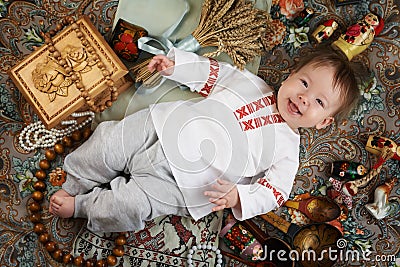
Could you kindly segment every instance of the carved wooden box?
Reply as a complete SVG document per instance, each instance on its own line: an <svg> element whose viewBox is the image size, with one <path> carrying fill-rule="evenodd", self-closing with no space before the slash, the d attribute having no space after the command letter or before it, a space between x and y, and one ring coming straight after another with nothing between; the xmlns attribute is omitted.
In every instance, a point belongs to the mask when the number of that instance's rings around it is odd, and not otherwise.
<svg viewBox="0 0 400 267"><path fill-rule="evenodd" d="M64 120L75 111L88 109L85 99L80 96L80 92L63 68L56 60L52 60L51 54L48 50L48 46L44 45L29 55L21 62L13 67L10 72L10 76L18 88L33 108L47 128L51 128L57 125ZM83 60L80 62L79 71L83 85L97 105L104 102L109 99L110 92L106 83L106 79L96 64L90 64L86 58L88 55L76 33L71 26L67 26L55 36L53 38L54 47L61 52L62 58L69 53L64 51L75 51L78 56ZM128 70L87 17L83 16L77 22L86 39L95 50L102 63L111 74L111 79L114 81L119 93L125 90L133 84L133 80L129 77Z"/></svg>

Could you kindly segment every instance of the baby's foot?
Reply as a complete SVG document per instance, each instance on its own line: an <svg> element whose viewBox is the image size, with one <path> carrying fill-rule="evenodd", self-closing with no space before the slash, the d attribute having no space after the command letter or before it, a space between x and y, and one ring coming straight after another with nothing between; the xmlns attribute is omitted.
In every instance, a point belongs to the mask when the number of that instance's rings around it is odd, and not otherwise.
<svg viewBox="0 0 400 267"><path fill-rule="evenodd" d="M75 205L75 197L69 196L53 196L51 205L52 214L56 215L62 218L68 218L73 217L74 213Z"/></svg>
<svg viewBox="0 0 400 267"><path fill-rule="evenodd" d="M65 191L66 190L61 189L59 190L51 196L50 201L49 208L49 212L53 214L54 214L54 213L52 206L54 205L52 205L54 201L54 198L59 197L70 197L72 196Z"/></svg>

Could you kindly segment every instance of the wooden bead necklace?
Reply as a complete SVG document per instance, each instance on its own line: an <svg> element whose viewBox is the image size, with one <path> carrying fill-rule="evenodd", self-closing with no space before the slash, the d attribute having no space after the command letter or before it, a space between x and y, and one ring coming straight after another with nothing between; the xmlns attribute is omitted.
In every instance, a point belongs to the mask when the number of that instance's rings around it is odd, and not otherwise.
<svg viewBox="0 0 400 267"><path fill-rule="evenodd" d="M57 24L55 30L51 30L44 34L44 41L48 48L48 49L52 56L71 78L72 81L74 82L77 89L80 90L81 97L84 98L90 110L96 113L104 111L107 107L111 107L113 102L117 100L118 95L118 91L115 86L115 82L111 78L111 74L106 68L96 51L90 44L81 30L79 26L73 18L68 16L61 20L61 22ZM103 104L96 106L94 101L85 87L82 82L82 78L80 72L78 71L62 57L62 53L55 48L52 38L54 36L60 31L69 24L75 32L77 37L79 38L84 48L90 55L106 80L106 84L110 93L110 99Z"/></svg>
<svg viewBox="0 0 400 267"><path fill-rule="evenodd" d="M74 257L70 252L60 249L56 242L52 241L49 234L46 230L44 225L41 221L41 213L45 196L46 186L45 180L49 173L51 162L55 160L58 155L62 155L66 149L73 146L74 142L79 142L86 139L90 136L91 132L90 128L86 128L82 130L76 130L69 136L64 136L61 141L55 144L53 149L47 148L44 154L45 158L39 161L39 167L40 169L35 172L35 177L39 180L34 183L33 187L35 191L32 194L32 201L28 201L27 205L30 212L30 220L34 225L33 230L38 236L38 240L39 240L55 261L66 264L73 264L74 266L97 267L115 266L118 262L118 257L122 257L124 254L124 246L127 242L126 233L119 233L114 241L115 246L112 250L112 254L103 259L84 259L83 255L81 255ZM57 173L61 173L59 169ZM61 171L64 175L66 174L62 171Z"/></svg>

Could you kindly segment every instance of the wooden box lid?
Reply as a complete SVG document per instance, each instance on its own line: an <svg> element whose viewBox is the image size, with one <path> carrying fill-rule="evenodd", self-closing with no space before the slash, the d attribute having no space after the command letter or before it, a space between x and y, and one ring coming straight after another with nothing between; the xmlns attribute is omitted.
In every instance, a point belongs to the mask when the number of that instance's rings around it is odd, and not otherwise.
<svg viewBox="0 0 400 267"><path fill-rule="evenodd" d="M79 109L81 110L87 107L85 101L80 95L80 91L76 88L75 84L70 82L62 66L58 65L56 60L49 60L50 56L47 44L43 46L29 55L21 62L13 67L10 71L10 76L15 84L27 100L32 106L39 117L47 128L51 128L55 126L65 119L71 114ZM94 49L107 70L111 73L111 77L114 81L120 92L130 86L133 83L128 74L128 70L87 17L83 16L77 22L86 39ZM101 102L105 95L109 95L108 88L106 84L106 79L96 64L91 64L89 60L84 60L82 63L82 71L80 71L83 86L88 90L90 96L97 102ZM70 25L57 34L53 39L54 47L61 52L63 59L67 51L75 50L82 56L88 55L76 33ZM44 90L36 88L33 76L34 71L37 84L37 75L39 71L44 83L52 84Z"/></svg>

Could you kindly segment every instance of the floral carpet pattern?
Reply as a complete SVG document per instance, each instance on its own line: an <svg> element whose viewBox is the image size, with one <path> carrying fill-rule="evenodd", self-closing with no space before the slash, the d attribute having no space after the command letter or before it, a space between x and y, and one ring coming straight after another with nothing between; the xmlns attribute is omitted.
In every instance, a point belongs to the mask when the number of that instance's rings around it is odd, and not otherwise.
<svg viewBox="0 0 400 267"><path fill-rule="evenodd" d="M311 34L318 25L329 19L334 19L340 27L327 42L335 40L341 32L371 11L382 17L386 23L383 30L374 40L368 49L355 59L365 63L373 72L360 89L361 99L359 107L346 122L319 131L302 129L300 166L291 198L298 198L305 195L324 195L328 186L328 169L331 162L339 160L354 161L371 168L377 158L365 150L365 143L370 135L384 136L400 145L400 104L399 33L400 29L399 0L358 0L351 4L339 5L333 0L308 0L303 3L314 10L314 15L308 23L300 28L296 26L283 14L301 1L281 0L272 3L271 15L281 31L274 36L276 46L262 57L259 75L276 89L287 76L295 61L317 45L312 39ZM42 32L46 32L66 15L87 14L105 38L109 37L115 11L119 1L41 0L13 1L0 0L0 209L0 266L59 266L38 242L26 206L30 199L34 177L33 173L42 157L40 152L27 153L18 145L18 135L26 125L38 119L9 77L7 71L17 62L43 43ZM375 188L389 178L400 178L399 160L388 160L378 178L373 180L353 198L353 208L342 213L337 222L342 231L349 250L372 251L368 260L346 260L338 262L336 266L400 266L400 260L396 263L396 258L400 258L400 211L399 200L400 188L397 181L389 196L394 208L386 218L378 220L369 214L364 206L373 201ZM197 224L172 216L152 221L145 230L129 234L127 254L118 266L186 266L186 253L191 246L199 242L218 243L217 237L221 219L217 213L204 219ZM112 237L108 234L100 235L86 231L81 220L60 220L45 212L42 219L57 242L69 249L74 246L75 252L89 254L93 256L107 254L110 250ZM308 223L304 215L284 207L281 212L294 222L301 224ZM47 195L54 193L60 186L58 179L47 183ZM256 221L265 232L276 232L272 226L257 218ZM243 264L227 258L223 264L227 266L244 266ZM207 263L197 262L198 266L214 266L213 259ZM208 254L198 256L202 259L214 258ZM62 166L62 159L58 159L56 165Z"/></svg>

